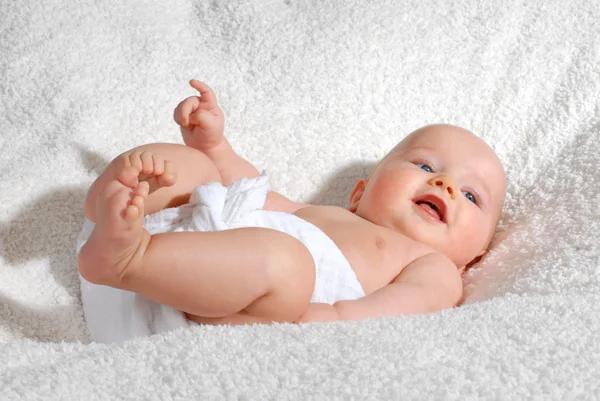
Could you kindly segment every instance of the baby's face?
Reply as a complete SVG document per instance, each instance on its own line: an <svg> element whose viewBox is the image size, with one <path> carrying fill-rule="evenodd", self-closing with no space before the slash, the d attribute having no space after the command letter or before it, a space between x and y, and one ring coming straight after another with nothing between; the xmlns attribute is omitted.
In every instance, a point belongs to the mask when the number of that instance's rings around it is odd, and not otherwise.
<svg viewBox="0 0 600 401"><path fill-rule="evenodd" d="M484 253L497 224L504 200L506 188L504 168L492 149L481 140L462 128L446 125L432 125L420 129L412 133L394 148L383 160L369 179L358 183L352 195L350 210L373 223L398 231L414 240L428 245L452 259L460 269Z"/></svg>

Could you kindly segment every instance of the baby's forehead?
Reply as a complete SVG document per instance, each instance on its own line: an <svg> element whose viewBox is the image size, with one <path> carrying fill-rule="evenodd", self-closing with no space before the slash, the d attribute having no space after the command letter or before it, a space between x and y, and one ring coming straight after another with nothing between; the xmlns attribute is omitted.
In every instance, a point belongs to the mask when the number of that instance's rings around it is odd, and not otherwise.
<svg viewBox="0 0 600 401"><path fill-rule="evenodd" d="M435 125L421 128L411 133L398 144L397 147L404 148L423 146L423 145L435 148L439 148L451 143L469 144L475 146L488 146L481 139L469 131L459 127L444 125Z"/></svg>
<svg viewBox="0 0 600 401"><path fill-rule="evenodd" d="M447 158L455 158L468 160L475 159L488 159L494 162L497 157L495 153L484 141L468 131L459 127L442 125L425 127L415 131L399 142L389 153L390 156L408 153L412 151L427 150L434 152Z"/></svg>
<svg viewBox="0 0 600 401"><path fill-rule="evenodd" d="M459 127L444 125L436 125L424 127L413 132L399 142L387 155L386 159L393 158L396 156L411 155L415 153L431 153L443 160L466 165L471 164L478 165L481 169L484 165L491 170L495 170L499 176L504 176L504 168L500 160L492 148L484 141L471 132Z"/></svg>

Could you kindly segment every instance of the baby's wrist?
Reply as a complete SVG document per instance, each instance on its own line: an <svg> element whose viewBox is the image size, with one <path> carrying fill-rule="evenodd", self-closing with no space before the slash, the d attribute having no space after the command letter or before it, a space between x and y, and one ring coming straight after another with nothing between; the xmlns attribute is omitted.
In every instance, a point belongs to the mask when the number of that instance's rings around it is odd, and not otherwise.
<svg viewBox="0 0 600 401"><path fill-rule="evenodd" d="M229 158L237 155L233 148L229 142L223 134L217 142L208 143L203 146L203 149L199 149L204 153L211 159L220 159Z"/></svg>

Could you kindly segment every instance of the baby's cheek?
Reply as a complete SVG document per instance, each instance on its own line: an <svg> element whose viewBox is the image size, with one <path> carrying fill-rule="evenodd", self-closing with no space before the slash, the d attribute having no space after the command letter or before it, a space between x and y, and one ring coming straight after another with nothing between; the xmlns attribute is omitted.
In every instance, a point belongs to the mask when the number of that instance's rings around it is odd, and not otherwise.
<svg viewBox="0 0 600 401"><path fill-rule="evenodd" d="M464 239L465 251L470 253L476 255L482 250L484 249L489 233L489 229L488 225L484 222L478 219L474 219L474 221L470 224L469 228L465 230Z"/></svg>
<svg viewBox="0 0 600 401"><path fill-rule="evenodd" d="M408 180L401 174L385 174L387 175L378 178L375 187L375 191L373 191L377 193L377 196L384 197L391 200L399 200L403 193L410 192L412 186L410 180Z"/></svg>
<svg viewBox="0 0 600 401"><path fill-rule="evenodd" d="M394 209L398 204L400 199L400 195L397 186L392 183L385 181L381 181L374 189L371 194L371 198L372 207L376 208L381 211L389 211Z"/></svg>

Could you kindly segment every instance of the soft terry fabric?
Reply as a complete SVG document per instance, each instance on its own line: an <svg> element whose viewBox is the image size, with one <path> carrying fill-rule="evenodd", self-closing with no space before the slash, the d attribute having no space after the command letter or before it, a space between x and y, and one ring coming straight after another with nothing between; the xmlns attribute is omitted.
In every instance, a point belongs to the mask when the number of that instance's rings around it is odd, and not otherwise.
<svg viewBox="0 0 600 401"><path fill-rule="evenodd" d="M0 399L167 399L289 399L516 400L600 399L600 245L600 174L600 8L597 1L531 0L401 0L145 0L0 1L0 344ZM191 78L203 79L214 87L226 115L226 132L235 149L262 169L269 169L272 187L295 200L345 205L353 185L398 141L423 124L445 122L466 126L493 146L508 169L509 187L502 225L489 254L467 278L466 306L430 315L297 326L186 329L116 345L92 344L83 318L74 244L80 230L85 191L109 160L125 150L147 142L182 142L171 113L178 102L194 93L186 82Z"/></svg>
<svg viewBox="0 0 600 401"><path fill-rule="evenodd" d="M365 294L350 264L332 240L316 226L292 214L263 210L269 188L267 174L254 178L240 180L226 187L217 182L195 187L188 205L166 209L145 218L144 226L152 235L169 232L200 232L224 230L247 227L257 227L273 229L291 235L305 245L313 257L316 271L315 286L310 302L333 303L337 301L358 299ZM189 326L184 314L177 310L157 303L141 295L100 285L95 285L80 277L83 308L87 324L94 341L106 343L121 342L136 337L154 334ZM91 234L94 224L87 219L77 241L78 253Z"/></svg>

